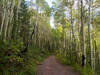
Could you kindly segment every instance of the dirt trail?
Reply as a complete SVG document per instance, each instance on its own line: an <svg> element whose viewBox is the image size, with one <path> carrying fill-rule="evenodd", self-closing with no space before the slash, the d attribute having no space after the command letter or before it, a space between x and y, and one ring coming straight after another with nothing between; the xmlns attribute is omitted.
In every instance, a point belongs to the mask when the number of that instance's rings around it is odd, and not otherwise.
<svg viewBox="0 0 100 75"><path fill-rule="evenodd" d="M47 59L43 62L43 63L38 66L38 70L37 75L81 75L79 73L75 71L72 67L62 65L57 62L59 61L57 61L55 56L51 56Z"/></svg>

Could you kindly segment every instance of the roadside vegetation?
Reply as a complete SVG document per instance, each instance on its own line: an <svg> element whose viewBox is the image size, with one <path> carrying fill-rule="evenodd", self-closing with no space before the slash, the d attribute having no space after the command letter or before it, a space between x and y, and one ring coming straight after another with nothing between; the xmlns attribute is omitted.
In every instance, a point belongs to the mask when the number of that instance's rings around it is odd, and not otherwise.
<svg viewBox="0 0 100 75"><path fill-rule="evenodd" d="M42 61L52 54L56 54L56 56L59 62L65 65L69 65L74 67L75 69L79 71L84 75L100 75L100 0L55 0L50 3L50 1L44 0L0 0L0 75L32 75L36 74L37 70L37 65L40 65Z"/></svg>

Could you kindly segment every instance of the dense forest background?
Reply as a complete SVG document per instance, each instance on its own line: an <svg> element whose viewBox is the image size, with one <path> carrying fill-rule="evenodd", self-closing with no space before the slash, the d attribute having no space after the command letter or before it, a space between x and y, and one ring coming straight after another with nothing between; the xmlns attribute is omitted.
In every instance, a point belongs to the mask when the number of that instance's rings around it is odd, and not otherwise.
<svg viewBox="0 0 100 75"><path fill-rule="evenodd" d="M0 0L0 75L35 75L37 70L37 65L42 61L49 56L53 54L56 54L57 59L63 64L73 66L84 75L100 75L100 0L56 0L52 1L52 7L48 4L47 0ZM53 22L54 26L51 25L51 19L55 20Z"/></svg>

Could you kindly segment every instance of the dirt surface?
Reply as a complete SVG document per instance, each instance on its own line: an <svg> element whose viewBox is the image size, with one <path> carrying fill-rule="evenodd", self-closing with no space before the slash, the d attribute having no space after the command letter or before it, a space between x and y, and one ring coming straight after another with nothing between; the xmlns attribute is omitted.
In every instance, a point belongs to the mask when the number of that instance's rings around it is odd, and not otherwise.
<svg viewBox="0 0 100 75"><path fill-rule="evenodd" d="M62 65L59 63L57 62L59 61L57 61L55 56L51 56L42 63L38 66L38 70L37 75L80 75L78 71L77 73L72 67Z"/></svg>

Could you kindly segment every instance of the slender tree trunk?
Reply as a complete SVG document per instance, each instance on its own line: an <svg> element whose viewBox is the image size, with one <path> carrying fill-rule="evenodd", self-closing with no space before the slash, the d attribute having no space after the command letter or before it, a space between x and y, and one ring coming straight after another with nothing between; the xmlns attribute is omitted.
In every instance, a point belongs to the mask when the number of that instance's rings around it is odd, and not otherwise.
<svg viewBox="0 0 100 75"><path fill-rule="evenodd" d="M89 63L91 67L91 41L90 34L90 30L91 18L91 14L90 16L91 10L91 0L89 0L89 10L88 19L89 17L88 26L88 39L89 51L89 58L90 56L89 60L90 58Z"/></svg>
<svg viewBox="0 0 100 75"><path fill-rule="evenodd" d="M80 31L81 37L81 44L82 56L82 66L84 66L85 62L84 49L84 32L83 19L83 0L81 0L81 33Z"/></svg>
<svg viewBox="0 0 100 75"><path fill-rule="evenodd" d="M12 0L12 2L11 6L12 4L10 13L10 15L11 13L10 18L9 22L10 20L9 24L8 31L8 36L6 36L10 39L9 40L11 39L11 34L13 26L12 20L13 21L14 12L15 0Z"/></svg>
<svg viewBox="0 0 100 75"><path fill-rule="evenodd" d="M80 11L80 5L79 7L80 0L78 0L78 46L79 44L78 51L79 49L78 53L78 57L79 59L78 63L80 64L81 51L80 46L80 42L81 44L80 39L81 41L80 36L80 13L79 15Z"/></svg>
<svg viewBox="0 0 100 75"><path fill-rule="evenodd" d="M5 2L6 4L5 0L3 0L3 16L1 26L0 30L0 34L2 37L2 33L4 25L6 15L6 11Z"/></svg>
<svg viewBox="0 0 100 75"><path fill-rule="evenodd" d="M72 34L71 27L70 25L70 61L72 61L72 53L71 55L72 49L72 40L71 37L72 36L71 32Z"/></svg>
<svg viewBox="0 0 100 75"><path fill-rule="evenodd" d="M36 44L36 40L37 36L36 38L37 34L37 31L36 33L38 22L38 14L36 16L36 24L34 30L35 28L34 32L35 30L34 39L35 44ZM36 7L38 13L38 3L39 4L38 0L36 2Z"/></svg>
<svg viewBox="0 0 100 75"><path fill-rule="evenodd" d="M96 51L95 42L95 28L93 26L94 22L93 24L94 15L93 17L94 12L93 9L93 4L94 0L92 0L92 5L91 3L92 9L92 23L93 31L92 35L93 45L93 70L95 75L95 55Z"/></svg>
<svg viewBox="0 0 100 75"><path fill-rule="evenodd" d="M22 0L18 0L17 11L16 17L17 23L16 31L17 29L16 34L15 36L18 36L20 29L20 24L19 15L19 11L21 8L21 6ZM17 37L14 38L18 39L17 38ZM23 4L24 4L24 3L23 2Z"/></svg>
<svg viewBox="0 0 100 75"><path fill-rule="evenodd" d="M2 35L2 32L5 20L6 14L6 9L4 9L4 12L2 22L0 31L0 35Z"/></svg>
<svg viewBox="0 0 100 75"><path fill-rule="evenodd" d="M6 17L5 29L4 36L5 41L7 37L5 36L7 36L7 32L9 21L9 16L8 18L9 12L8 15Z"/></svg>

